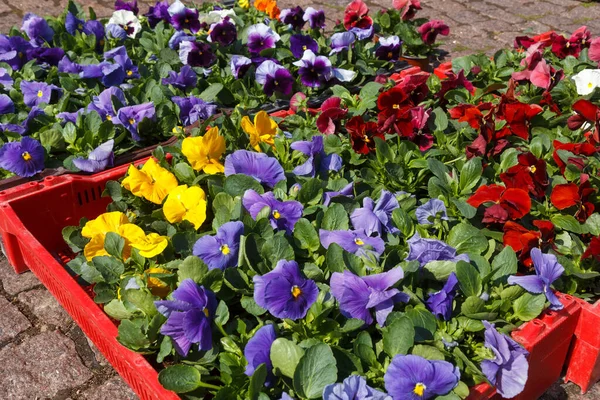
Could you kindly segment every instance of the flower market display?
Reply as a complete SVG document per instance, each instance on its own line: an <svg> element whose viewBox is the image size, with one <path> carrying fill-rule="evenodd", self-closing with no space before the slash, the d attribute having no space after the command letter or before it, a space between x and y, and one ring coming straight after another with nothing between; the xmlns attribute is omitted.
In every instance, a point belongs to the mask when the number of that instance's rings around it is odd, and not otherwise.
<svg viewBox="0 0 600 400"><path fill-rule="evenodd" d="M178 0L171 4L167 0L159 2L145 13L140 12L136 2L116 1L114 14L107 20L98 20L92 10L88 16L79 5L71 2L61 17L45 19L33 14L26 15L20 28L0 37L0 147L0 180L14 175L29 178L49 168L64 168L68 171L97 172L114 165L115 157L163 141L173 136L184 137L184 127L207 120L217 112L225 112L235 106L247 109L272 109L299 90L311 98L331 95L330 88L338 83L354 90L384 72L400 66L403 40L406 54L426 57L433 53L437 34L448 35L448 27L439 21L415 20L418 2L407 3L372 18L363 0L355 0L348 6L343 24L335 28L335 33L325 33L325 14L311 7L304 10L300 7L280 10L274 0L240 1L233 9L207 3L192 9Z"/></svg>

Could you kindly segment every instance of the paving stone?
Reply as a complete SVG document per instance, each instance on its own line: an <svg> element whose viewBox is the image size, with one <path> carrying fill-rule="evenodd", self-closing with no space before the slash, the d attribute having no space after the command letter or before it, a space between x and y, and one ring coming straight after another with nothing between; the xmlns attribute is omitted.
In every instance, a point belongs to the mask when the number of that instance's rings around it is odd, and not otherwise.
<svg viewBox="0 0 600 400"><path fill-rule="evenodd" d="M13 268L9 264L6 258L2 255L0 255L0 280L2 283L4 290L10 295L15 295L21 292L35 287L41 285L38 279L30 272L26 272L22 274L16 274Z"/></svg>
<svg viewBox="0 0 600 400"><path fill-rule="evenodd" d="M76 352L74 343L58 331L39 333L38 335L25 339L21 344L10 343L0 351L0 390L4 399L32 399L53 397L60 391L82 385L92 377L92 373L82 364Z"/></svg>
<svg viewBox="0 0 600 400"><path fill-rule="evenodd" d="M27 318L20 312L16 306L7 301L4 297L0 297L0 343L13 338L30 327L31 325Z"/></svg>
<svg viewBox="0 0 600 400"><path fill-rule="evenodd" d="M40 288L20 293L17 298L21 302L28 306L31 311L46 324L50 324L59 327L63 328L69 325L72 321L70 317L53 296L44 288Z"/></svg>
<svg viewBox="0 0 600 400"><path fill-rule="evenodd" d="M93 387L81 393L81 399L90 400L104 400L108 399L131 400L137 400L138 396L133 391L119 376L111 378L99 386Z"/></svg>

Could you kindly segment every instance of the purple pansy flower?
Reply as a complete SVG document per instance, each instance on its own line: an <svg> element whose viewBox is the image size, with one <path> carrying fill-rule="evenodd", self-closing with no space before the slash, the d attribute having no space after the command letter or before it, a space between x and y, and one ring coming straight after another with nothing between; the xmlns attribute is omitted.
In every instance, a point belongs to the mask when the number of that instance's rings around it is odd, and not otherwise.
<svg viewBox="0 0 600 400"><path fill-rule="evenodd" d="M170 6L169 5L168 12L171 17L171 22L173 26L176 30L183 30L187 29L194 33L196 33L201 29L201 25L199 21L199 15L198 10L187 8L181 1L178 0Z"/></svg>
<svg viewBox="0 0 600 400"><path fill-rule="evenodd" d="M330 44L331 49L330 55L336 53L349 49L351 45L355 42L356 38L354 34L350 32L339 32L341 33L336 33L332 35L330 39L331 43Z"/></svg>
<svg viewBox="0 0 600 400"><path fill-rule="evenodd" d="M126 78L131 79L135 79L141 77L138 71L138 67L133 64L132 60L128 56L126 48L124 46L120 46L104 53L105 60L111 60L113 61L123 68Z"/></svg>
<svg viewBox="0 0 600 400"><path fill-rule="evenodd" d="M57 48L37 47L39 48L32 48L27 51L27 55L29 59L35 59L38 64L49 66L57 66L60 60L64 57L65 53L63 49Z"/></svg>
<svg viewBox="0 0 600 400"><path fill-rule="evenodd" d="M306 21L304 19L304 10L299 6L293 7L295 8L285 9L281 10L279 18L282 23L290 25L293 29L297 30L301 30Z"/></svg>
<svg viewBox="0 0 600 400"><path fill-rule="evenodd" d="M27 51L32 48L31 44L23 38L19 36L15 36L9 37L5 35L0 35L0 62L4 62L10 65L13 70L19 70L25 63L29 61L27 57Z"/></svg>
<svg viewBox="0 0 600 400"><path fill-rule="evenodd" d="M301 152L309 158L304 163L293 170L294 174L301 176L308 176L315 177L316 173L326 174L330 171L339 171L342 166L342 159L337 153L327 154L325 152L323 142L323 136L317 135L312 137L312 141L298 141L291 144L291 149Z"/></svg>
<svg viewBox="0 0 600 400"><path fill-rule="evenodd" d="M62 112L57 114L56 117L61 120L65 123L70 122L74 124L76 124L77 118L81 115L85 114L86 109L82 108L74 112Z"/></svg>
<svg viewBox="0 0 600 400"><path fill-rule="evenodd" d="M181 43L186 41L190 41L191 42L195 41L196 37L188 34L182 31L175 31L169 40L168 44L169 48L173 49L178 51Z"/></svg>
<svg viewBox="0 0 600 400"><path fill-rule="evenodd" d="M124 69L119 65L104 61L97 64L81 65L82 70L79 75L81 78L90 79L95 79L100 78L103 85L106 87L119 86L124 80L126 75Z"/></svg>
<svg viewBox="0 0 600 400"><path fill-rule="evenodd" d="M244 56L237 55L233 55L230 62L230 68L233 75L235 79L239 79L244 76L246 72L252 64L252 60Z"/></svg>
<svg viewBox="0 0 600 400"><path fill-rule="evenodd" d="M193 344L197 343L200 350L210 350L212 345L211 317L213 317L216 310L216 298L211 291L197 284L191 279L184 279L172 294L173 300L163 300L154 302L157 309L161 314L168 318L167 322L161 327L160 331L163 335L170 336L178 353L183 356L187 355Z"/></svg>
<svg viewBox="0 0 600 400"><path fill-rule="evenodd" d="M312 7L308 7L305 11L303 17L304 21L308 21L310 28L315 29L323 29L325 26L325 14L323 10L317 10Z"/></svg>
<svg viewBox="0 0 600 400"><path fill-rule="evenodd" d="M318 44L314 39L307 35L295 34L290 37L290 49L295 58L302 58L305 51L310 50L317 54L319 48Z"/></svg>
<svg viewBox="0 0 600 400"><path fill-rule="evenodd" d="M411 261L414 260L418 260L422 267L432 261L449 261L456 262L461 261L469 262L470 260L467 254L456 255L456 249L440 240L434 239L421 238L419 233L415 233L408 241L409 247L409 253L405 260Z"/></svg>
<svg viewBox="0 0 600 400"><path fill-rule="evenodd" d="M237 150L226 157L224 165L224 172L226 177L235 174L242 174L250 176L262 184L273 187L280 181L286 179L284 171L282 167L276 158L270 157L263 153L258 153L245 150Z"/></svg>
<svg viewBox="0 0 600 400"><path fill-rule="evenodd" d="M63 92L60 88L54 85L43 82L31 82L23 80L20 85L21 91L23 95L23 100L25 104L29 107L37 106L42 103L46 103L48 104L51 102L54 91L60 95Z"/></svg>
<svg viewBox="0 0 600 400"><path fill-rule="evenodd" d="M0 124L0 130L4 132L4 131L13 132L22 135L26 135L29 130L29 124L31 120L40 115L46 114L38 106L33 106L24 121L20 124L12 124L8 123L4 124Z"/></svg>
<svg viewBox="0 0 600 400"><path fill-rule="evenodd" d="M113 166L114 160L114 155L113 150L114 144L114 140L110 139L90 152L87 158L79 157L73 159L73 164L82 171L93 173L101 171Z"/></svg>
<svg viewBox="0 0 600 400"><path fill-rule="evenodd" d="M457 290L458 280L455 273L453 271L448 278L448 280L440 291L430 294L426 302L428 309L439 318L442 318L447 321L451 319L453 301Z"/></svg>
<svg viewBox="0 0 600 400"><path fill-rule="evenodd" d="M379 46L375 52L375 55L380 59L389 61L394 60L398 60L401 54L401 42L398 36L390 36L386 38L380 38L378 42Z"/></svg>
<svg viewBox="0 0 600 400"><path fill-rule="evenodd" d="M15 108L14 103L10 97L8 95L4 94L0 94L0 115L6 114L13 113L15 112Z"/></svg>
<svg viewBox="0 0 600 400"><path fill-rule="evenodd" d="M10 142L6 143L0 147L0 168L4 169L22 177L30 177L40 172L44 169L44 161L45 153L44 148L37 140L27 137L23 137L20 142Z"/></svg>
<svg viewBox="0 0 600 400"><path fill-rule="evenodd" d="M346 251L359 256L368 256L373 255L378 259L385 249L385 242L379 237L371 237L361 230L339 230L329 231L321 229L319 232L319 236L323 247L327 249L332 243L336 243Z"/></svg>
<svg viewBox="0 0 600 400"><path fill-rule="evenodd" d="M0 85L1 85L6 89L12 89L12 88L14 81L11 76L5 68L0 67Z"/></svg>
<svg viewBox="0 0 600 400"><path fill-rule="evenodd" d="M30 39L30 43L34 46L42 46L45 42L49 43L53 40L54 33L53 29L50 27L45 19L36 15L32 13L28 13L24 16L22 25L21 30L25 32Z"/></svg>
<svg viewBox="0 0 600 400"><path fill-rule="evenodd" d="M273 229L284 230L287 234L291 234L296 223L302 216L303 210L302 204L296 201L281 201L277 200L272 192L268 192L262 195L259 194L252 189L248 189L244 194L242 201L244 207L255 221L259 213L265 208L269 208L269 221Z"/></svg>
<svg viewBox="0 0 600 400"><path fill-rule="evenodd" d="M551 288L552 283L562 275L564 271L564 267L559 263L555 255L551 254L543 254L539 248L533 248L530 253L535 269L536 275L520 276L510 276L508 279L508 284L516 284L522 287L529 292L537 294L544 293L546 297L551 304L549 309L556 310L563 309L563 305L554 293Z"/></svg>
<svg viewBox="0 0 600 400"><path fill-rule="evenodd" d="M120 25L114 24L109 24L107 25L106 26L106 33L109 38L115 38L113 39L123 40L127 38L127 32Z"/></svg>
<svg viewBox="0 0 600 400"><path fill-rule="evenodd" d="M351 32L360 40L368 39L372 37L374 32L374 28L372 24L370 27L366 28L353 27L348 31Z"/></svg>
<svg viewBox="0 0 600 400"><path fill-rule="evenodd" d="M66 16L65 21L65 28L68 33L74 36L76 32L83 32L84 26L85 21L76 17L73 13L69 11Z"/></svg>
<svg viewBox="0 0 600 400"><path fill-rule="evenodd" d="M172 85L177 88L185 91L191 89L195 87L197 83L197 75L192 68L188 65L184 65L181 69L179 73L173 71L169 71L169 75L167 78L163 78L162 81L163 85Z"/></svg>
<svg viewBox="0 0 600 400"><path fill-rule="evenodd" d="M179 46L179 58L183 64L191 65L193 67L208 67L214 63L216 59L216 57L209 44L193 41L182 41Z"/></svg>
<svg viewBox="0 0 600 400"><path fill-rule="evenodd" d="M116 0L114 6L115 11L122 10L130 11L133 12L136 16L139 12L139 9L137 4L137 0L134 0L129 2L122 0Z"/></svg>
<svg viewBox="0 0 600 400"><path fill-rule="evenodd" d="M350 217L354 228L363 230L369 235L376 233L381 236L383 232L396 233L400 231L392 224L392 213L399 205L395 195L383 189L376 205L371 198L367 197L363 199L363 207L354 210Z"/></svg>
<svg viewBox="0 0 600 400"><path fill-rule="evenodd" d="M398 354L392 360L384 376L385 386L388 392L394 399L411 400L426 400L447 394L456 387L460 378L460 373L459 369L448 362L439 360L428 360L422 357L414 355L406 355Z"/></svg>
<svg viewBox="0 0 600 400"><path fill-rule="evenodd" d="M358 375L351 375L345 379L342 383L330 384L325 387L322 396L323 400L392 400L391 396L368 386L365 378Z"/></svg>
<svg viewBox="0 0 600 400"><path fill-rule="evenodd" d="M248 28L247 33L248 37L247 44L249 52L253 54L259 54L263 50L276 47L276 42L280 41L280 36L275 32L268 26L263 23L259 23L251 26Z"/></svg>
<svg viewBox="0 0 600 400"><path fill-rule="evenodd" d="M343 197L353 198L354 197L353 192L353 187L354 183L352 181L339 191L337 191L325 192L323 196L324 198L323 205L327 207L331 202L332 199L336 197L342 196Z"/></svg>
<svg viewBox="0 0 600 400"><path fill-rule="evenodd" d="M227 46L233 43L237 38L237 30L235 25L231 22L229 17L226 16L223 20L218 23L212 25L210 29L209 40L213 42L217 43L223 46Z"/></svg>
<svg viewBox="0 0 600 400"><path fill-rule="evenodd" d="M527 360L528 352L511 338L498 332L493 325L486 321L482 321L485 327L485 347L492 350L495 358L481 361L481 369L491 384L496 387L496 391L504 398L510 398L514 397L523 391L528 375L529 364Z"/></svg>
<svg viewBox="0 0 600 400"><path fill-rule="evenodd" d="M194 96L184 97L174 96L171 100L179 107L180 111L179 117L184 126L189 126L199 120L205 120L215 114L217 109L217 106L206 102L200 98Z"/></svg>
<svg viewBox="0 0 600 400"><path fill-rule="evenodd" d="M106 89L97 96L92 97L92 102L88 106L88 110L92 110L98 112L102 119L111 121L114 123L120 123L116 118L116 111L113 102L113 97L117 99L121 104L122 106L127 104L123 91L117 87L111 87Z"/></svg>
<svg viewBox="0 0 600 400"><path fill-rule="evenodd" d="M299 67L299 73L303 84L310 87L319 87L324 83L335 77L337 79L343 82L348 82L354 79L356 73L348 70L333 68L329 59L324 56L316 56L312 50L306 50L301 60L294 62L293 64Z"/></svg>
<svg viewBox="0 0 600 400"><path fill-rule="evenodd" d="M400 302L408 302L409 296L397 289L392 287L405 276L401 267L397 267L387 272L360 277L346 270L342 273L336 272L332 274L330 284L332 294L340 304L340 310L342 314L348 318L355 318L363 320L368 325L373 324L373 318L371 312L374 309L377 322L380 326L384 326L388 316L392 311L395 303Z"/></svg>
<svg viewBox="0 0 600 400"><path fill-rule="evenodd" d="M276 338L276 334L274 325L270 324L262 327L256 331L251 339L249 340L244 349L244 356L248 363L245 370L245 374L248 376L252 376L257 367L262 364L266 364L267 374L267 378L264 385L268 387L272 385L274 378L272 371L272 363L270 357L271 347Z"/></svg>
<svg viewBox="0 0 600 400"><path fill-rule="evenodd" d="M70 60L68 56L65 55L59 62L57 66L60 73L67 73L78 74L82 72L82 66Z"/></svg>
<svg viewBox="0 0 600 400"><path fill-rule="evenodd" d="M271 60L264 60L256 70L255 79L257 83L263 86L263 91L267 96L271 96L276 91L288 96L292 90L294 79L288 70L284 67L275 63Z"/></svg>
<svg viewBox="0 0 600 400"><path fill-rule="evenodd" d="M257 275L253 277L254 287L254 300L261 307L266 309L274 316L278 318L295 320L300 319L305 317L308 310L316 300L319 292L317 285L313 280L307 279L302 276L297 262L293 261L280 260L273 271L261 276Z"/></svg>
<svg viewBox="0 0 600 400"><path fill-rule="evenodd" d="M228 268L237 266L240 240L244 232L244 226L242 222L236 221L234 222L227 222L219 227L215 235L206 235L197 240L193 247L193 254L201 259L207 265L209 269L217 269L224 270Z"/></svg>
<svg viewBox="0 0 600 400"><path fill-rule="evenodd" d="M431 225L436 218L439 218L443 220L448 220L447 211L445 205L443 201L438 199L430 199L430 200L416 209L416 216L419 224L426 225Z"/></svg>
<svg viewBox="0 0 600 400"><path fill-rule="evenodd" d="M145 119L155 120L156 114L154 104L153 102L149 102L136 105L123 107L118 110L117 116L117 120L131 133L133 140L137 141L141 140L138 130L138 124Z"/></svg>
<svg viewBox="0 0 600 400"><path fill-rule="evenodd" d="M88 35L93 35L96 37L97 45L102 46L104 45L104 40L105 34L104 25L100 21L94 20L88 20L84 25L83 32Z"/></svg>
<svg viewBox="0 0 600 400"><path fill-rule="evenodd" d="M162 1L157 1L155 5L150 7L148 13L144 14L147 18L149 24L151 28L154 28L160 21L164 21L166 24L170 24L171 17L168 10L169 8L169 0L164 0Z"/></svg>

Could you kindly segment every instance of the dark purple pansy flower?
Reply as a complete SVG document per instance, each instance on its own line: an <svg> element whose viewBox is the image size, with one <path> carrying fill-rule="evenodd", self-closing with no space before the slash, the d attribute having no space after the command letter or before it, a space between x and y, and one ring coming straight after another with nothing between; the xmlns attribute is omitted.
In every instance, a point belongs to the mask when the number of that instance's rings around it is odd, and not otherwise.
<svg viewBox="0 0 600 400"><path fill-rule="evenodd" d="M233 55L230 62L230 68L233 75L235 79L239 79L244 76L246 72L252 64L252 60L244 56L237 55Z"/></svg>
<svg viewBox="0 0 600 400"><path fill-rule="evenodd" d="M290 37L290 49L295 58L302 58L306 50L310 50L317 54L319 47L317 42L309 36L300 34L295 34Z"/></svg>
<svg viewBox="0 0 600 400"><path fill-rule="evenodd" d="M368 386L366 380L363 376L355 375L351 375L345 379L342 383L330 384L325 387L322 396L323 400L392 400L391 396Z"/></svg>
<svg viewBox="0 0 600 400"><path fill-rule="evenodd" d="M79 157L73 159L73 164L82 171L93 173L101 171L113 166L114 160L114 155L113 150L114 144L114 140L110 139L90 152L87 158Z"/></svg>
<svg viewBox="0 0 600 400"><path fill-rule="evenodd" d="M69 11L66 16L65 21L65 28L68 33L74 36L76 32L83 32L84 26L85 21L76 17L74 14Z"/></svg>
<svg viewBox="0 0 600 400"><path fill-rule="evenodd" d="M301 30L306 21L304 19L304 10L300 6L296 6L296 7L288 9L281 10L280 14L279 19L282 23L290 25L293 29L297 30Z"/></svg>
<svg viewBox="0 0 600 400"><path fill-rule="evenodd" d="M294 79L289 71L284 67L270 60L264 60L256 70L255 79L258 84L263 85L263 91L267 96L271 96L274 92L278 92L288 96L291 92L293 87Z"/></svg>
<svg viewBox="0 0 600 400"><path fill-rule="evenodd" d="M291 234L297 221L302 217L303 209L302 204L296 201L281 201L277 200L272 192L268 192L262 195L259 194L250 188L244 194L242 202L244 206L251 216L255 220L261 211L265 208L269 208L269 221L273 229L284 230L287 234Z"/></svg>
<svg viewBox="0 0 600 400"><path fill-rule="evenodd" d="M326 154L324 149L323 136L317 135L312 137L312 141L298 141L291 144L291 149L301 152L309 158L304 163L293 170L294 174L301 176L308 176L315 177L317 172L326 175L330 171L339 171L342 166L342 159L337 153Z"/></svg>
<svg viewBox="0 0 600 400"><path fill-rule="evenodd" d="M416 208L416 216L419 224L426 225L431 225L436 218L443 220L448 220L447 211L445 205L443 201L438 199L430 199L428 202Z"/></svg>
<svg viewBox="0 0 600 400"><path fill-rule="evenodd" d="M168 77L162 79L163 85L172 85L177 88L185 91L192 88L196 86L197 82L197 75L192 68L188 65L184 65L181 69L179 73L174 71L170 71Z"/></svg>
<svg viewBox="0 0 600 400"><path fill-rule="evenodd" d="M193 247L193 254L201 259L207 265L209 269L217 269L224 270L228 268L237 266L240 240L244 232L244 223L237 221L233 222L227 222L219 227L215 235L206 235L197 240Z"/></svg>
<svg viewBox="0 0 600 400"><path fill-rule="evenodd" d="M272 371L272 363L270 357L271 347L276 338L276 334L274 325L270 324L262 327L256 331L251 339L249 340L244 349L244 356L248 363L245 370L245 374L248 376L252 376L257 367L264 363L267 370L267 378L264 385L268 387L272 385L274 378Z"/></svg>
<svg viewBox="0 0 600 400"><path fill-rule="evenodd" d="M113 97L120 102L122 106L127 104L123 91L117 87L111 87L106 89L97 96L92 97L92 103L88 104L88 109L98 112L102 119L111 121L118 124L119 120L115 120L117 113L113 104Z"/></svg>
<svg viewBox="0 0 600 400"><path fill-rule="evenodd" d="M199 120L205 120L215 114L217 109L217 106L213 104L207 103L203 100L195 96L183 97L176 96L171 99L179 108L180 110L179 116L184 126L189 126Z"/></svg>
<svg viewBox="0 0 600 400"><path fill-rule="evenodd" d="M58 72L63 73L68 73L77 74L81 73L82 69L82 66L76 63L71 61L68 56L65 55L59 62L57 66L58 68Z"/></svg>
<svg viewBox="0 0 600 400"><path fill-rule="evenodd" d="M306 50L303 55L301 60L294 62L293 64L299 67L299 73L303 84L309 87L320 87L325 82L331 79L332 75L332 65L329 59L324 56L316 56L314 52L310 50Z"/></svg>
<svg viewBox="0 0 600 400"><path fill-rule="evenodd" d="M117 120L131 133L133 140L137 141L141 140L138 130L138 124L145 119L155 120L156 114L154 104L153 102L148 102L142 104L124 107L119 109L117 115Z"/></svg>
<svg viewBox="0 0 600 400"><path fill-rule="evenodd" d="M283 168L276 158L270 157L263 153L258 153L245 150L237 150L225 158L224 169L225 176L229 176L235 174L242 174L250 176L262 184L273 187L280 181L286 179Z"/></svg>
<svg viewBox="0 0 600 400"><path fill-rule="evenodd" d="M223 20L218 23L212 25L210 31L209 38L211 42L217 43L223 46L227 46L233 43L237 38L237 30L235 25L231 22L229 17L226 16Z"/></svg>
<svg viewBox="0 0 600 400"><path fill-rule="evenodd" d="M118 85L122 84L126 76L125 70L121 66L117 64L113 64L106 62L102 62L100 71L101 71L101 80L102 84L106 87L118 86ZM85 66L84 69L85 72Z"/></svg>
<svg viewBox="0 0 600 400"><path fill-rule="evenodd" d="M530 253L533 264L535 269L536 275L518 276L509 276L508 283L512 285L516 284L522 287L529 292L537 294L544 293L546 297L551 304L549 309L556 310L563 309L563 305L554 293L551 288L552 283L562 275L564 271L564 267L559 263L555 255L551 254L543 254L539 248L533 248Z"/></svg>
<svg viewBox="0 0 600 400"><path fill-rule="evenodd" d="M29 38L32 45L37 46L41 46L45 43L49 43L53 40L54 33L53 29L49 26L46 20L32 13L28 13L24 16L22 25L21 30L25 32Z"/></svg>
<svg viewBox="0 0 600 400"><path fill-rule="evenodd" d="M126 48L124 46L120 46L104 53L105 60L111 60L121 66L125 72L126 79L135 79L141 77L138 71L138 67L133 64L132 60L128 56Z"/></svg>
<svg viewBox="0 0 600 400"><path fill-rule="evenodd" d="M388 316L392 311L395 303L400 302L408 302L409 296L397 289L392 287L405 276L401 267L397 267L387 272L366 276L360 277L346 270L342 273L336 272L332 274L330 282L331 292L339 303L341 313L348 318L355 318L363 320L368 325L373 324L372 310L374 310L377 322L380 326L384 326Z"/></svg>
<svg viewBox="0 0 600 400"><path fill-rule="evenodd" d="M186 65L190 65L193 67L209 67L215 62L216 56L212 50L210 44L193 41L182 41L179 46L179 57L182 63Z"/></svg>
<svg viewBox="0 0 600 400"><path fill-rule="evenodd" d="M384 376L385 387L390 395L395 399L410 400L426 400L447 394L456 387L460 378L460 373L459 369L448 362L439 360L428 360L422 357L414 355L407 355L397 354L392 360Z"/></svg>
<svg viewBox="0 0 600 400"><path fill-rule="evenodd" d="M19 36L15 36L9 37L4 35L0 35L0 62L4 62L10 65L13 70L19 70L25 63L29 61L27 57L27 51L32 48L32 45L23 38Z"/></svg>
<svg viewBox="0 0 600 400"><path fill-rule="evenodd" d="M4 94L0 94L0 115L6 114L13 113L15 112L15 108L14 103L10 97L8 95Z"/></svg>
<svg viewBox="0 0 600 400"><path fill-rule="evenodd" d="M452 271L447 281L441 290L430 295L429 296L426 302L428 309L439 318L442 318L447 321L451 319L453 301L457 290L458 280L455 273Z"/></svg>
<svg viewBox="0 0 600 400"><path fill-rule="evenodd" d="M129 1L129 2L122 0L116 0L114 6L115 11L122 10L130 11L134 13L136 16L139 12L139 9L137 4L137 0Z"/></svg>
<svg viewBox="0 0 600 400"><path fill-rule="evenodd" d="M354 183L352 182L351 182L339 191L337 191L325 192L323 196L324 198L323 204L324 206L328 206L333 198L341 196L344 197L352 198L354 197L353 192L353 187Z"/></svg>
<svg viewBox="0 0 600 400"><path fill-rule="evenodd" d="M56 48L39 47L27 50L27 55L30 60L35 59L38 64L46 64L52 66L57 66L60 61L65 55L64 50L60 48Z"/></svg>
<svg viewBox="0 0 600 400"><path fill-rule="evenodd" d="M187 8L181 1L177 0L170 7L169 5L168 11L171 17L171 23L176 30L183 30L187 29L194 33L196 33L201 29L201 25L199 21L199 15L198 10Z"/></svg>
<svg viewBox="0 0 600 400"><path fill-rule="evenodd" d="M200 350L211 350L212 344L211 319L215 313L217 304L215 296L210 290L198 285L191 279L184 279L172 294L173 300L163 300L154 302L157 309L161 314L168 318L167 322L161 327L160 332L164 335L170 336L178 353L183 356L187 355L193 344L197 343Z"/></svg>
<svg viewBox="0 0 600 400"><path fill-rule="evenodd" d="M481 369L491 384L496 387L496 391L504 398L510 398L514 397L523 391L528 375L529 364L527 360L528 352L511 338L498 332L493 325L486 321L482 321L485 327L485 347L492 350L495 358L481 361Z"/></svg>
<svg viewBox="0 0 600 400"><path fill-rule="evenodd" d="M57 114L56 117L61 120L62 120L63 123L72 122L70 123L76 124L77 118L81 115L85 114L86 109L82 108L74 112L62 112Z"/></svg>
<svg viewBox="0 0 600 400"><path fill-rule="evenodd" d="M94 20L89 20L85 22L83 32L87 35L94 35L96 39L96 50L101 51L104 45L105 40L105 32L104 25L100 21Z"/></svg>
<svg viewBox="0 0 600 400"><path fill-rule="evenodd" d="M275 32L268 26L263 23L261 23L250 26L247 31L247 44L249 52L253 54L259 54L263 50L276 47L276 42L280 41L280 36Z"/></svg>
<svg viewBox="0 0 600 400"><path fill-rule="evenodd" d="M317 285L313 280L307 279L302 276L297 262L292 261L280 260L273 271L261 276L257 275L253 277L254 287L254 300L261 307L266 309L274 316L278 318L295 320L300 319L305 317L308 310L316 300L319 292Z"/></svg>
<svg viewBox="0 0 600 400"><path fill-rule="evenodd" d="M379 46L375 52L378 59L390 61L394 60L398 60L401 54L401 42L398 36L392 36L385 38L380 38L378 44Z"/></svg>
<svg viewBox="0 0 600 400"><path fill-rule="evenodd" d="M42 103L46 103L48 104L51 102L53 93L61 94L62 90L55 85L44 83L46 82L31 82L23 80L20 85L24 103L29 107L37 106Z"/></svg>
<svg viewBox="0 0 600 400"><path fill-rule="evenodd" d="M168 10L169 8L169 4L168 0L164 0L162 1L157 1L155 5L150 7L148 13L143 15L147 17L150 27L153 28L161 21L163 21L167 24L170 24L171 20L171 17Z"/></svg>
<svg viewBox="0 0 600 400"><path fill-rule="evenodd" d="M12 142L6 143L0 147L0 168L4 169L22 177L30 177L40 172L44 169L44 162L45 152L43 147L37 140L27 137L23 137L20 142Z"/></svg>
<svg viewBox="0 0 600 400"><path fill-rule="evenodd" d="M421 238L419 234L415 232L414 236L407 241L409 245L409 253L405 260L409 261L416 260L423 266L432 261L451 261L456 262L461 261L469 262L470 260L467 254L456 255L456 249L440 240L434 239L427 239Z"/></svg>
<svg viewBox="0 0 600 400"><path fill-rule="evenodd" d="M341 230L329 231L320 229L319 236L323 247L327 249L332 243L336 243L346 251L359 256L369 257L373 254L378 259L385 249L385 242L379 237L369 237L364 231L358 230Z"/></svg>
<svg viewBox="0 0 600 400"><path fill-rule="evenodd" d="M308 21L310 28L315 29L321 29L325 28L325 14L323 10L317 10L312 7L308 7L305 11L303 17L304 21Z"/></svg>
<svg viewBox="0 0 600 400"><path fill-rule="evenodd" d="M354 228L363 230L369 235L376 233L381 236L383 232L396 233L400 231L392 224L392 213L399 205L395 195L383 189L376 205L371 198L367 197L363 199L363 207L354 210L350 217Z"/></svg>
<svg viewBox="0 0 600 400"><path fill-rule="evenodd" d="M182 31L175 31L169 40L168 45L171 49L178 51L181 43L187 41L194 42L196 38L196 37L188 34Z"/></svg>

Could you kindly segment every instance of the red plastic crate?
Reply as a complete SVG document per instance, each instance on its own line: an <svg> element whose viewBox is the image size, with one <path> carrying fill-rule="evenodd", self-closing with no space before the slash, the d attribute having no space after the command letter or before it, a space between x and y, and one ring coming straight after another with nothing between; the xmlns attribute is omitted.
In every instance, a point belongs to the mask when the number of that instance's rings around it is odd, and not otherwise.
<svg viewBox="0 0 600 400"><path fill-rule="evenodd" d="M567 370L565 378L566 382L570 381L580 386L582 393L586 393L592 385L600 380L600 300L592 305L580 299L577 299L582 308L580 318L575 333L569 356L567 360Z"/></svg>
<svg viewBox="0 0 600 400"><path fill-rule="evenodd" d="M68 259L69 249L63 241L61 231L65 226L78 224L81 217L94 218L104 212L111 198L102 198L101 194L107 181L118 179L124 175L129 166L125 165L91 176L81 176L65 175L28 186L8 200L0 200L0 225L9 261L20 271L30 269L49 290L129 385L143 400L174 400L179 398L176 394L163 388L158 381L157 371L139 354L125 348L116 339L118 334L117 327L68 272L63 265Z"/></svg>

